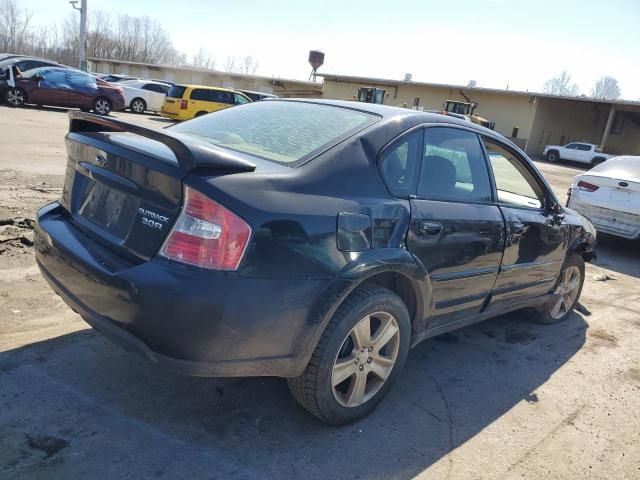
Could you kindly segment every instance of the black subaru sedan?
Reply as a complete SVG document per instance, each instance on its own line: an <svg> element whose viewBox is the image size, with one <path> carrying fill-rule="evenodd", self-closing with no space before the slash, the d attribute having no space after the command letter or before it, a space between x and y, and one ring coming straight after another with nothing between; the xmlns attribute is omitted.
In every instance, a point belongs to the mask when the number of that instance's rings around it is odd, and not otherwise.
<svg viewBox="0 0 640 480"><path fill-rule="evenodd" d="M163 368L196 376L277 376L287 378L292 394L303 407L324 421L338 425L363 417L377 406L400 373L410 348L427 338L510 311L526 308L545 324L561 321L569 316L581 293L586 262L594 255L595 230L588 220L562 206L528 157L512 143L491 130L451 117L385 106L339 101L275 100L244 105L197 118L168 129L157 130L78 112L70 113L67 174L61 199L39 210L36 237L37 264L54 290L87 322L113 340L138 351Z"/></svg>

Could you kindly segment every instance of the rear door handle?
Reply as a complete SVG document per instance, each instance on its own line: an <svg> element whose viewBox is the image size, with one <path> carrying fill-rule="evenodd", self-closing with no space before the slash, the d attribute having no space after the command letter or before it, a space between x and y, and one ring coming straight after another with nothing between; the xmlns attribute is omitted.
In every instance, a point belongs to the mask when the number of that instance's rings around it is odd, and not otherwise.
<svg viewBox="0 0 640 480"><path fill-rule="evenodd" d="M522 235L524 232L526 228L525 224L524 224L520 222L515 222L511 224L511 233L514 235Z"/></svg>
<svg viewBox="0 0 640 480"><path fill-rule="evenodd" d="M418 235L425 236L433 236L437 235L441 233L443 227L441 223L421 220L417 220L414 224L415 228L414 229Z"/></svg>

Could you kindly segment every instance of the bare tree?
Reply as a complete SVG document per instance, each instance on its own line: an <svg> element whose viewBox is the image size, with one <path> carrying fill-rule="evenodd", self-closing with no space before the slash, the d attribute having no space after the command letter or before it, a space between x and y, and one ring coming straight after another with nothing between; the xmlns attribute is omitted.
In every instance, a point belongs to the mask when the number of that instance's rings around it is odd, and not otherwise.
<svg viewBox="0 0 640 480"><path fill-rule="evenodd" d="M0 50L7 52L16 52L22 50L25 46L25 42L28 36L30 23L33 13L25 9L20 9L15 0L2 0L0 3Z"/></svg>
<svg viewBox="0 0 640 480"><path fill-rule="evenodd" d="M611 100L616 99L621 97L621 91L618 82L614 77L608 76L604 76L597 80L593 87L591 91L591 97Z"/></svg>
<svg viewBox="0 0 640 480"><path fill-rule="evenodd" d="M253 75L258 70L259 64L252 56L248 55L240 59L239 65L238 72L242 74Z"/></svg>
<svg viewBox="0 0 640 480"><path fill-rule="evenodd" d="M204 47L200 47L197 54L193 56L191 64L195 67L200 68L210 69L214 69L216 65L216 61L214 57L210 51Z"/></svg>
<svg viewBox="0 0 640 480"><path fill-rule="evenodd" d="M223 68L224 71L229 72L235 72L236 66L236 58L234 57L227 56L224 63Z"/></svg>
<svg viewBox="0 0 640 480"><path fill-rule="evenodd" d="M561 74L546 81L544 85L544 92L554 95L573 96L577 96L579 92L578 85L572 82L571 75L564 71Z"/></svg>

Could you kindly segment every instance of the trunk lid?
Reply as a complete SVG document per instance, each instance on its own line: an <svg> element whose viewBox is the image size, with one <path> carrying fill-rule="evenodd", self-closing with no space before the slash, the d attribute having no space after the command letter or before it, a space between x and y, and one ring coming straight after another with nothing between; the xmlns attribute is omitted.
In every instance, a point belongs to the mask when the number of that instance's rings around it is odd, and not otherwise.
<svg viewBox="0 0 640 480"><path fill-rule="evenodd" d="M68 155L67 171L61 203L78 227L95 235L101 242L124 250L140 258L148 259L159 249L179 211L182 199L182 179L188 174L172 164L171 151L161 152L157 142L146 139L126 138L125 134L111 134L93 133L81 136L69 135L66 140ZM145 146L149 149L149 153L143 154L139 150ZM128 142L129 148L123 147Z"/></svg>
<svg viewBox="0 0 640 480"><path fill-rule="evenodd" d="M584 174L579 177L579 181L585 182L598 187L594 192L581 191L581 198L594 205L613 210L636 214L640 214L640 182L629 179L620 179L597 175Z"/></svg>
<svg viewBox="0 0 640 480"><path fill-rule="evenodd" d="M182 204L183 188L182 181L190 172L201 171L206 174L217 174L254 171L255 167L245 158L241 158L200 143L196 140L159 130L149 129L102 117L76 112L70 114L70 131L65 139L68 155L66 176L61 201L71 220L79 229L91 234L100 243L141 259L148 259L158 251L177 217Z"/></svg>

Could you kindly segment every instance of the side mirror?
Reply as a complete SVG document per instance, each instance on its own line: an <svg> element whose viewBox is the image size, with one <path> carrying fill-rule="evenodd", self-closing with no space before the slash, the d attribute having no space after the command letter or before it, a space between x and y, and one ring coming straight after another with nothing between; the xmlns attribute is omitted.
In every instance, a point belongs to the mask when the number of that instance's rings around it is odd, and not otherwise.
<svg viewBox="0 0 640 480"><path fill-rule="evenodd" d="M44 77L38 75L31 78L35 79L33 80L39 83L40 82L45 79L44 78Z"/></svg>

